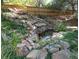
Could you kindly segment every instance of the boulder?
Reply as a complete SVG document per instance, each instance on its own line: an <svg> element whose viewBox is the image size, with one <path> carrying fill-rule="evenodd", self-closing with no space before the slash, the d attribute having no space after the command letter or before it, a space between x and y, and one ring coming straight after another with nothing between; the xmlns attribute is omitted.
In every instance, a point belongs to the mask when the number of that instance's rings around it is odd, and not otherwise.
<svg viewBox="0 0 79 59"><path fill-rule="evenodd" d="M28 59L45 59L47 55L47 53L46 49L42 48L44 49L36 50L32 50L27 56Z"/></svg>
<svg viewBox="0 0 79 59"><path fill-rule="evenodd" d="M48 53L46 49L44 48L42 49L41 49L38 57L36 58L39 59L46 59L47 53Z"/></svg>
<svg viewBox="0 0 79 59"><path fill-rule="evenodd" d="M69 50L62 50L57 52L52 54L52 59L70 59L70 54Z"/></svg>
<svg viewBox="0 0 79 59"><path fill-rule="evenodd" d="M56 44L53 44L45 46L45 49L49 49L47 50L51 53L54 53L58 51L60 51L58 50L62 47L60 45Z"/></svg>
<svg viewBox="0 0 79 59"><path fill-rule="evenodd" d="M61 44L62 49L66 49L70 47L69 43L65 41L60 40L59 43L60 46Z"/></svg>
<svg viewBox="0 0 79 59"><path fill-rule="evenodd" d="M37 59L38 55L39 57L40 50L33 50L25 57L28 59Z"/></svg>
<svg viewBox="0 0 79 59"><path fill-rule="evenodd" d="M29 52L29 50L25 44L18 44L17 47L17 51L16 52L18 56L26 56Z"/></svg>

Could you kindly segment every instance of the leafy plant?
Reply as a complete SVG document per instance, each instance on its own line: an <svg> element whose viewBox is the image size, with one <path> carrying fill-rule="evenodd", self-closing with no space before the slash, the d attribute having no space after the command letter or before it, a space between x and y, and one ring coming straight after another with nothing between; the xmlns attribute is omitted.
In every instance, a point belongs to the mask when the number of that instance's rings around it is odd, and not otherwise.
<svg viewBox="0 0 79 59"><path fill-rule="evenodd" d="M78 53L77 55L78 51L78 31L77 30L75 31L68 31L65 35L64 33L64 37L63 40L68 42L70 44L70 48L69 48L71 52L71 59L78 59Z"/></svg>
<svg viewBox="0 0 79 59"><path fill-rule="evenodd" d="M22 40L20 40L22 37L23 36L26 34L27 34L26 29L24 26L17 24L15 22L7 20L7 19L3 17L2 20L1 30L2 28L1 32L2 30L1 39L2 37L1 42L1 51L2 49L1 54L2 59L26 59L26 57L17 56L16 53L16 47L17 43L18 43ZM22 31L23 31L23 32L22 33Z"/></svg>
<svg viewBox="0 0 79 59"><path fill-rule="evenodd" d="M66 23L63 21L57 21L55 25L55 31L66 31Z"/></svg>
<svg viewBox="0 0 79 59"><path fill-rule="evenodd" d="M78 40L78 32L76 31L72 32L66 32L68 33L64 35L64 40L70 43L70 50L74 50L77 51L78 45L77 38Z"/></svg>

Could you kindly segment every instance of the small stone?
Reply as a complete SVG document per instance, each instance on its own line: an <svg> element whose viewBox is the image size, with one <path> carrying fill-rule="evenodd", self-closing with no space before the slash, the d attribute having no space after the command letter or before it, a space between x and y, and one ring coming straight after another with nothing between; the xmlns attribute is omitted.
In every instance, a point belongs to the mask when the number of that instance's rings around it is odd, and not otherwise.
<svg viewBox="0 0 79 59"><path fill-rule="evenodd" d="M59 51L59 48L53 48L49 49L50 54L51 53L55 53L55 52Z"/></svg>
<svg viewBox="0 0 79 59"><path fill-rule="evenodd" d="M31 43L26 40L22 40L22 44L24 44L30 51L33 47L31 45Z"/></svg>
<svg viewBox="0 0 79 59"><path fill-rule="evenodd" d="M34 48L39 48L41 46L39 44L35 43L34 46Z"/></svg>
<svg viewBox="0 0 79 59"><path fill-rule="evenodd" d="M57 44L55 44L54 47L57 48L61 48L61 45Z"/></svg>
<svg viewBox="0 0 79 59"><path fill-rule="evenodd" d="M41 27L39 26L45 26L47 24L43 23L38 23L34 25Z"/></svg>
<svg viewBox="0 0 79 59"><path fill-rule="evenodd" d="M26 21L25 20L21 20L21 22L25 23Z"/></svg>
<svg viewBox="0 0 79 59"><path fill-rule="evenodd" d="M45 40L50 40L51 38L51 36L46 36L41 39Z"/></svg>
<svg viewBox="0 0 79 59"><path fill-rule="evenodd" d="M18 18L21 19L26 19L27 21L28 16L26 15L19 15Z"/></svg>
<svg viewBox="0 0 79 59"><path fill-rule="evenodd" d="M36 41L36 43L39 39L38 40L38 35L37 34L33 34L33 32L29 38L29 40Z"/></svg>
<svg viewBox="0 0 79 59"><path fill-rule="evenodd" d="M54 45L48 45L44 48L49 49L47 50L51 53L54 53L58 51L59 51L59 49L61 46L57 44L52 44Z"/></svg>
<svg viewBox="0 0 79 59"><path fill-rule="evenodd" d="M59 33L53 33L52 39L56 38L61 39L65 37L61 34Z"/></svg>

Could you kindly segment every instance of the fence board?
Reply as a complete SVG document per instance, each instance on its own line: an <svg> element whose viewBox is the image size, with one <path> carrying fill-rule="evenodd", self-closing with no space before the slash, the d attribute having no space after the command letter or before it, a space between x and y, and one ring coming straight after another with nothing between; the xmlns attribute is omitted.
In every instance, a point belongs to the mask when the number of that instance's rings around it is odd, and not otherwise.
<svg viewBox="0 0 79 59"><path fill-rule="evenodd" d="M53 10L45 8L34 7L30 6L25 6L14 4L3 4L2 7L2 9L10 8L14 8L21 9L25 12L27 12L34 15L40 15L53 16L61 16L72 15L74 12L70 10L68 11L63 11L57 10Z"/></svg>

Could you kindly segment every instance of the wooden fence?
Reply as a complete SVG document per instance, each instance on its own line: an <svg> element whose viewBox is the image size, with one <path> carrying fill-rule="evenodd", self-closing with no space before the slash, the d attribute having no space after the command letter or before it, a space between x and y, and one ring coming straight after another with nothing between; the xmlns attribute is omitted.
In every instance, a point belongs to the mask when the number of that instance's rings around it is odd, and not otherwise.
<svg viewBox="0 0 79 59"><path fill-rule="evenodd" d="M63 16L72 15L74 12L70 10L68 11L55 10L47 9L48 8L43 8L39 7L41 8L37 7L28 6L24 6L15 4L3 4L2 7L3 9L8 8L14 8L21 9L25 12L27 12L34 15L39 15L52 16Z"/></svg>
<svg viewBox="0 0 79 59"><path fill-rule="evenodd" d="M4 9L13 8L22 9L22 11L30 14L37 15L49 16L53 17L54 15L54 17L65 16L69 16L74 14L75 13L71 10L67 11L55 10L43 8L36 7L30 6L26 6L14 4L3 4L1 8ZM74 20L76 19L67 21L67 24L69 22L71 24L73 25L71 26L76 25L77 27L78 23L77 21L79 20Z"/></svg>

